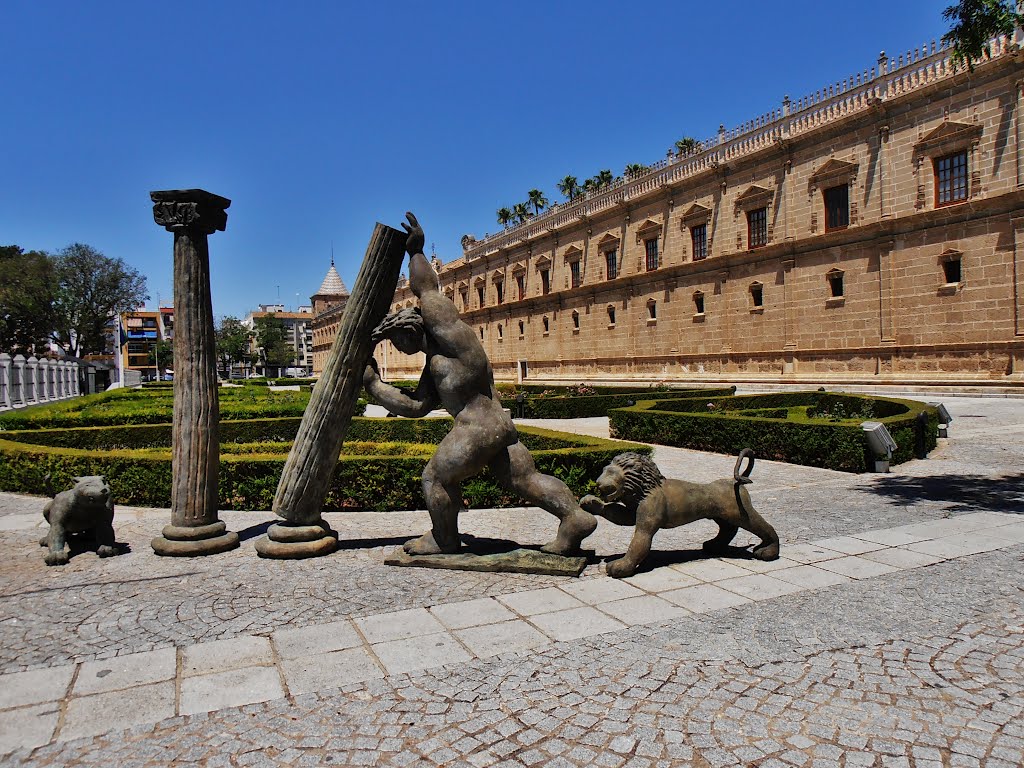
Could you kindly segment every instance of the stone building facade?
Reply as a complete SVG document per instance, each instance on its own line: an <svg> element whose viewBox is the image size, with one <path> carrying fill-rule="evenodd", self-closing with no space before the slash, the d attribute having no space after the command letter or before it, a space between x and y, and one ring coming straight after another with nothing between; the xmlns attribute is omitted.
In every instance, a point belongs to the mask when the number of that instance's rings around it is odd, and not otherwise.
<svg viewBox="0 0 1024 768"><path fill-rule="evenodd" d="M319 377L322 372L335 337L340 326L340 320L350 294L337 271L332 257L330 267L318 291L311 296L312 312L311 331L312 375Z"/></svg>
<svg viewBox="0 0 1024 768"><path fill-rule="evenodd" d="M998 39L991 59L970 72L953 70L948 50L934 44L891 60L883 55L875 67L757 118L698 144L694 152L666 157L640 175L550 209L495 236L463 239L463 256L440 269L441 286L482 339L499 380L687 380L866 383L1021 382L1024 371L1024 132L1020 126L1024 57L1012 40ZM383 352L391 378L418 376L423 360L399 355L389 344ZM392 309L414 305L415 298L404 284L397 290Z"/></svg>

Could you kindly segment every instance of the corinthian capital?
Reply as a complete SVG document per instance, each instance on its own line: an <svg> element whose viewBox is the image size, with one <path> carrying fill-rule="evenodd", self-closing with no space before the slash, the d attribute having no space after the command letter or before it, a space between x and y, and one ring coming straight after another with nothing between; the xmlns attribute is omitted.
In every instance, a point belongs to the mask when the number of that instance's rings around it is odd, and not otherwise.
<svg viewBox="0 0 1024 768"><path fill-rule="evenodd" d="M170 231L188 231L198 234L208 235L226 228L227 215L226 210L230 205L230 200L200 189L155 191L149 193L154 204L153 213L155 222Z"/></svg>

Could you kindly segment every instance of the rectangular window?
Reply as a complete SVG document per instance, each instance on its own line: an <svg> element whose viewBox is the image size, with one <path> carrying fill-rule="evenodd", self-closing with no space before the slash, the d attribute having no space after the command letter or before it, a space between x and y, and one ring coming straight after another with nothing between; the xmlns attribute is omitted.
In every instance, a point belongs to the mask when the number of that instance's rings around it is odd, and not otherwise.
<svg viewBox="0 0 1024 768"><path fill-rule="evenodd" d="M607 280L613 280L617 278L617 249L612 249L605 252L606 268Z"/></svg>
<svg viewBox="0 0 1024 768"><path fill-rule="evenodd" d="M644 241L645 247L645 265L646 271L653 271L657 269L659 265L658 252L658 238L652 238Z"/></svg>
<svg viewBox="0 0 1024 768"><path fill-rule="evenodd" d="M526 298L525 293L525 274L517 274L516 279L518 291L518 299L523 300Z"/></svg>
<svg viewBox="0 0 1024 768"><path fill-rule="evenodd" d="M966 151L934 159L936 197L936 206L948 205L966 200L968 195L967 160L967 153Z"/></svg>
<svg viewBox="0 0 1024 768"><path fill-rule="evenodd" d="M836 230L846 229L849 224L849 186L845 184L824 190L826 232Z"/></svg>
<svg viewBox="0 0 1024 768"><path fill-rule="evenodd" d="M496 296L498 304L502 304L504 299L503 281L499 281L495 283L496 289Z"/></svg>
<svg viewBox="0 0 1024 768"><path fill-rule="evenodd" d="M697 314L704 314L705 308L705 304L704 293L698 292L694 294L693 300L694 298L695 312Z"/></svg>
<svg viewBox="0 0 1024 768"><path fill-rule="evenodd" d="M484 292L485 290L483 286L477 286L478 298L478 306L483 308L485 297Z"/></svg>
<svg viewBox="0 0 1024 768"><path fill-rule="evenodd" d="M694 261L701 260L707 258L707 224L701 224L691 228L692 253Z"/></svg>
<svg viewBox="0 0 1024 768"><path fill-rule="evenodd" d="M468 289L460 289L460 294L463 310L468 309Z"/></svg>
<svg viewBox="0 0 1024 768"><path fill-rule="evenodd" d="M578 288L581 284L581 262L577 260L570 262L571 288Z"/></svg>
<svg viewBox="0 0 1024 768"><path fill-rule="evenodd" d="M943 266L944 276L946 284L960 283L962 279L961 258L954 258L943 262Z"/></svg>
<svg viewBox="0 0 1024 768"><path fill-rule="evenodd" d="M840 298L844 296L844 276L842 272L835 271L829 274L828 279L831 296L833 298Z"/></svg>
<svg viewBox="0 0 1024 768"><path fill-rule="evenodd" d="M756 283L750 287L752 306L755 308L763 307L763 285Z"/></svg>
<svg viewBox="0 0 1024 768"><path fill-rule="evenodd" d="M767 208L760 208L754 210L748 211L747 215L748 227L748 249L753 249L762 247L767 244Z"/></svg>
<svg viewBox="0 0 1024 768"><path fill-rule="evenodd" d="M545 296L550 292L550 271L546 269L541 270L542 288L542 292Z"/></svg>

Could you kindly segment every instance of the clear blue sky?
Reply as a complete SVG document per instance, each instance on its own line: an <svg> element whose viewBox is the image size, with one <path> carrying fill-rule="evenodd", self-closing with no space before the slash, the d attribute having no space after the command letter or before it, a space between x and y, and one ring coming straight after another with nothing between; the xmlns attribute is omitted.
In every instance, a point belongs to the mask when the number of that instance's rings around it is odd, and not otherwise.
<svg viewBox="0 0 1024 768"><path fill-rule="evenodd" d="M953 0L890 0L698 3L678 2L476 3L232 2L62 2L3 0L0 11L0 243L53 251L78 240L129 263L147 276L152 302L171 299L171 234L153 224L149 190L199 187L232 199L227 231L211 236L214 313L242 316L259 302L307 303L328 269L332 239L340 274L351 289L375 220L398 226L406 209L416 212L444 262L461 256L460 237L498 231L495 209L523 200L533 186L557 200L556 181L569 172L582 180L605 167L619 174L627 163L657 161L680 136L704 138L776 107L786 93L796 98L872 65L883 48L891 55L939 37L946 29L940 11Z"/></svg>

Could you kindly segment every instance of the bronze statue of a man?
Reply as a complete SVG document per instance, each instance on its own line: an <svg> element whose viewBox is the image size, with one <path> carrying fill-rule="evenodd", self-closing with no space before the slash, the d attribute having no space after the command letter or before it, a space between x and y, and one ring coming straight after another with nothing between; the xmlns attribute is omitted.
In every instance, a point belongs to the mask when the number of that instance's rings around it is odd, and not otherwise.
<svg viewBox="0 0 1024 768"><path fill-rule="evenodd" d="M403 546L411 554L455 553L461 548L456 519L462 505L461 482L488 467L502 486L559 518L557 536L542 549L547 552L565 554L578 549L580 542L596 529L596 518L582 509L568 487L557 478L539 473L527 448L519 441L517 429L502 407L494 385L493 372L481 342L471 328L460 319L455 304L441 293L436 273L423 254L424 234L411 212L403 226L409 233L406 248L410 258L410 286L421 306L390 314L373 332L374 343L387 338L404 354L426 353L426 363L415 392L410 396L382 381L373 358L364 371L364 386L371 396L396 415L421 418L440 404L454 417L454 425L423 470L422 485L433 528Z"/></svg>

